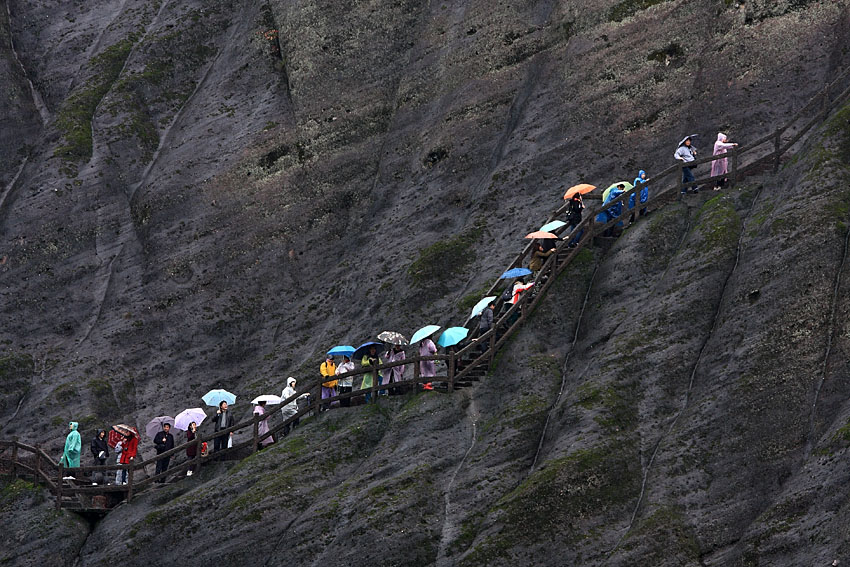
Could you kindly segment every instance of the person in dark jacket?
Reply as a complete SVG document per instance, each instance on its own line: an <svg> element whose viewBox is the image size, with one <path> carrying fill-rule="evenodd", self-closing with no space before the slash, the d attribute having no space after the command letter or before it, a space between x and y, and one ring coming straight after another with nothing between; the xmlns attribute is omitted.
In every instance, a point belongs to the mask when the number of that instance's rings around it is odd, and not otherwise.
<svg viewBox="0 0 850 567"><path fill-rule="evenodd" d="M576 193L570 198L569 207L567 213L567 222L571 234L582 221L583 211L585 207L582 197L580 193ZM583 230L576 234L567 246L571 247L575 247L583 234Z"/></svg>
<svg viewBox="0 0 850 567"><path fill-rule="evenodd" d="M494 319L495 300L485 307L480 316L479 323L479 337L483 335L492 328ZM482 353L486 351L490 340L480 341L479 349Z"/></svg>
<svg viewBox="0 0 850 567"><path fill-rule="evenodd" d="M186 451L186 455L189 460L194 460L197 455L197 444L192 442L196 439L197 433L197 423L193 421L189 423L186 434L187 441L188 445ZM195 465L191 464L187 471L186 476L190 476L194 473Z"/></svg>
<svg viewBox="0 0 850 567"><path fill-rule="evenodd" d="M554 249L546 250L544 249L543 245L538 243L537 248L533 251L529 265L529 269L535 274L540 271L543 265L546 261L555 251Z"/></svg>
<svg viewBox="0 0 850 567"><path fill-rule="evenodd" d="M91 451L94 461L94 466L105 466L107 458L109 457L109 447L107 443L105 430L98 430L96 435L92 440L90 446ZM96 472L92 474L92 484L95 485L103 481L104 474L100 472Z"/></svg>
<svg viewBox="0 0 850 567"><path fill-rule="evenodd" d="M174 448L174 439L170 431L170 423L164 423L162 431L158 433L154 438L154 442L157 454L160 454L168 451ZM171 457L169 456L157 460L155 474L157 475L166 471L167 471ZM156 481L160 483L165 483L165 476Z"/></svg>
<svg viewBox="0 0 850 567"><path fill-rule="evenodd" d="M234 425L234 420L231 413L228 410L228 405L226 401L221 401L214 417L214 431L217 432L230 428ZM218 451L227 447L229 437L232 437L233 432L230 432L229 436L226 435L215 437L214 442L214 452Z"/></svg>

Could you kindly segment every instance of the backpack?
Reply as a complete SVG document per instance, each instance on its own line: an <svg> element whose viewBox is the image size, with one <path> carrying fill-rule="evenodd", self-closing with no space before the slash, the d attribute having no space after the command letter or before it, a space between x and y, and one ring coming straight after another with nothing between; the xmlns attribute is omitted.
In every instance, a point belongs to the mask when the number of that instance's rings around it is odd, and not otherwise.
<svg viewBox="0 0 850 567"><path fill-rule="evenodd" d="M509 286L502 292L501 296L501 300L505 303L509 302L512 300L513 294L512 288Z"/></svg>

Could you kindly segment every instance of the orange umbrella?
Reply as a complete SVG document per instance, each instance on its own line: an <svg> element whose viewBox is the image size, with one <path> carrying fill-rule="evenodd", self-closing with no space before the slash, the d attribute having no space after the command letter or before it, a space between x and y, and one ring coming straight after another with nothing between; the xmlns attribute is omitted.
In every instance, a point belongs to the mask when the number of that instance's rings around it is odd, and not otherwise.
<svg viewBox="0 0 850 567"><path fill-rule="evenodd" d="M593 191L596 187L592 185L586 184L578 184L568 189L564 196L564 200L570 199L573 195L577 193L581 194L585 194Z"/></svg>
<svg viewBox="0 0 850 567"><path fill-rule="evenodd" d="M550 232L541 231L537 231L526 235L525 239L556 239L560 237Z"/></svg>

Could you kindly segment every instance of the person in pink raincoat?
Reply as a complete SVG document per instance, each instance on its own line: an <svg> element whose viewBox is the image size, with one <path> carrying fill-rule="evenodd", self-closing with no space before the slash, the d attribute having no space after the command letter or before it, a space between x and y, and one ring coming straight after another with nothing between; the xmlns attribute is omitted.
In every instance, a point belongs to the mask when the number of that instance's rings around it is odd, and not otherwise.
<svg viewBox="0 0 850 567"><path fill-rule="evenodd" d="M258 427L258 436L261 437L269 432L268 418L259 422ZM266 401L259 401L257 405L253 408L253 413L261 416L265 414ZM260 441L260 448L262 448L274 442L274 440L271 435Z"/></svg>
<svg viewBox="0 0 850 567"><path fill-rule="evenodd" d="M436 346L430 338L425 338L419 342L419 356L432 356L436 354L437 350ZM436 363L432 360L420 362L420 377L432 377L436 376ZM433 389L431 382L423 384L423 389L429 390Z"/></svg>
<svg viewBox="0 0 850 567"><path fill-rule="evenodd" d="M717 140L714 145L713 154L714 156L725 153L730 149L738 146L738 143L727 143L727 136L722 133L718 133ZM713 160L711 170L711 177L728 174L728 158ZM725 178L715 180L715 185L714 190L720 190L726 182Z"/></svg>
<svg viewBox="0 0 850 567"><path fill-rule="evenodd" d="M384 374L382 384L388 384L391 382L398 382L402 381L406 365L400 365L384 370ZM401 346L395 345L385 353L385 363L399 362L405 359L405 353ZM396 395L401 394L400 388L390 388L390 395Z"/></svg>

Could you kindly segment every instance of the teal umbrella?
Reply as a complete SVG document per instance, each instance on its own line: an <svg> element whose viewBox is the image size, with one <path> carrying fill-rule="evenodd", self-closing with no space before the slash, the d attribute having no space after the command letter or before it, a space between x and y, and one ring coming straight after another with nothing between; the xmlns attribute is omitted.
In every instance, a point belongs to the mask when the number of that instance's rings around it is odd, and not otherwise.
<svg viewBox="0 0 850 567"><path fill-rule="evenodd" d="M438 325L428 325L416 331L411 338L411 343L415 343L421 340L430 336L440 329L442 327Z"/></svg>
<svg viewBox="0 0 850 567"><path fill-rule="evenodd" d="M496 296L488 296L479 301L473 308L470 317L471 318L478 316L486 307L496 299Z"/></svg>
<svg viewBox="0 0 850 567"><path fill-rule="evenodd" d="M539 230L543 232L553 232L558 229L568 224L559 220L555 220L542 226Z"/></svg>
<svg viewBox="0 0 850 567"><path fill-rule="evenodd" d="M348 345L340 345L334 347L327 352L328 355L335 356L347 356L351 357L355 351L355 347Z"/></svg>
<svg viewBox="0 0 850 567"><path fill-rule="evenodd" d="M445 347L453 346L463 340L468 334L469 330L464 327L450 327L442 333L437 342L438 345Z"/></svg>
<svg viewBox="0 0 850 567"><path fill-rule="evenodd" d="M222 389L213 389L203 396L202 399L208 406L218 406L223 401L227 402L229 405L235 403L236 395Z"/></svg>

